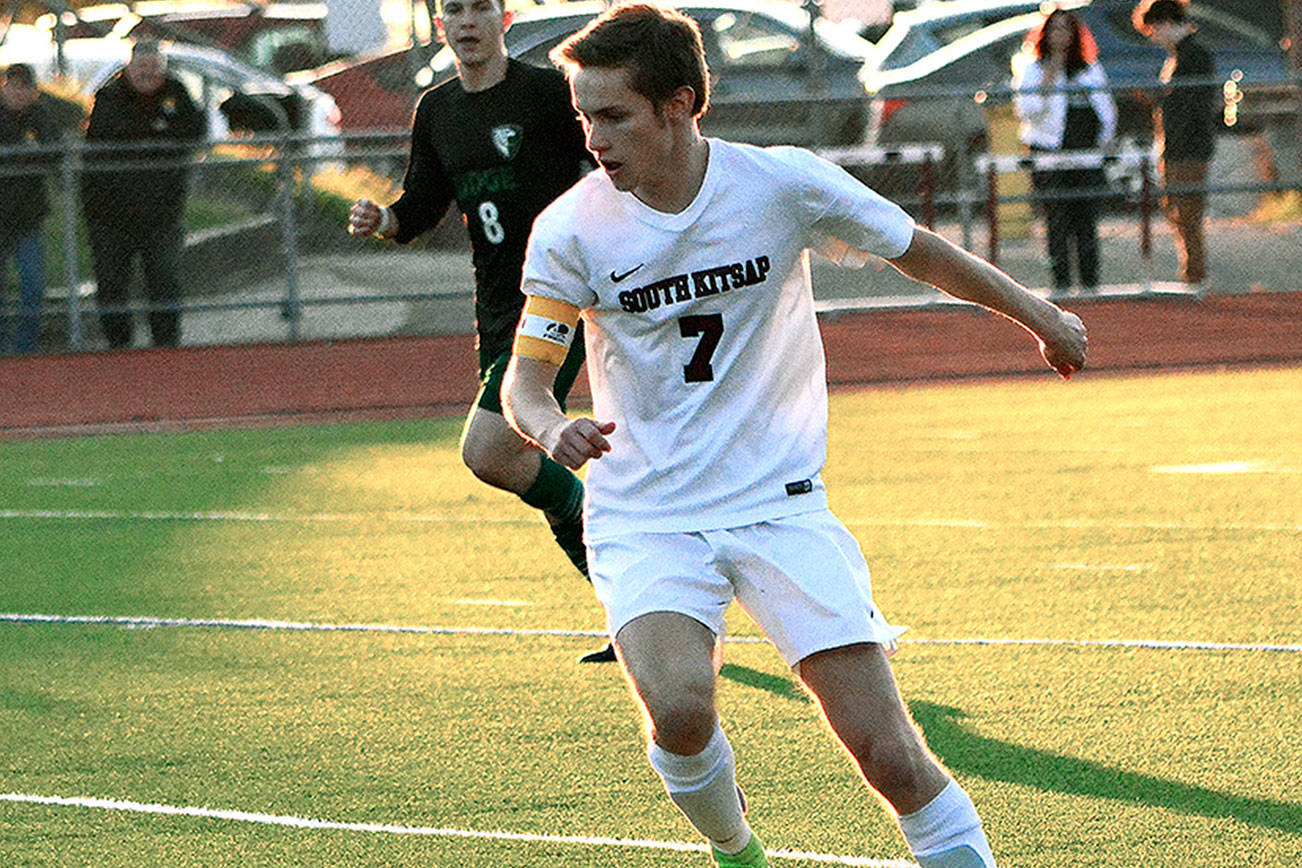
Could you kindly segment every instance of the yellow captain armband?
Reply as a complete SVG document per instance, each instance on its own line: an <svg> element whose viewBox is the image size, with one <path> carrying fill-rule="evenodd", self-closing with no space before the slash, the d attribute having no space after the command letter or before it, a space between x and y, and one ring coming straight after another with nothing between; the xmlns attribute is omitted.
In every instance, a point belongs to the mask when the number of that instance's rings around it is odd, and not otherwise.
<svg viewBox="0 0 1302 868"><path fill-rule="evenodd" d="M514 346L514 353L519 356L541 360L559 366L563 364L575 335L580 312L578 307L563 301L536 296L527 296L525 305L517 331Z"/></svg>

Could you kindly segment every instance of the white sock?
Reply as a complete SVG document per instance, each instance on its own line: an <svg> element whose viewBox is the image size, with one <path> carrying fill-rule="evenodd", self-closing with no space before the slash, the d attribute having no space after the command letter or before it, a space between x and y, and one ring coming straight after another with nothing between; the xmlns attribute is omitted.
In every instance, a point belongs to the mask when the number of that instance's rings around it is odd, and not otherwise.
<svg viewBox="0 0 1302 868"><path fill-rule="evenodd" d="M995 868L995 862L974 805L969 796L955 781L951 781L932 801L914 813L900 816L898 821L904 837L921 868Z"/></svg>
<svg viewBox="0 0 1302 868"><path fill-rule="evenodd" d="M667 793L696 829L709 839L715 848L729 854L740 852L749 843L751 831L744 818L737 788L735 759L732 749L721 728L716 724L714 734L704 750L694 756L685 756L669 752L653 742L648 749L648 760L664 783Z"/></svg>

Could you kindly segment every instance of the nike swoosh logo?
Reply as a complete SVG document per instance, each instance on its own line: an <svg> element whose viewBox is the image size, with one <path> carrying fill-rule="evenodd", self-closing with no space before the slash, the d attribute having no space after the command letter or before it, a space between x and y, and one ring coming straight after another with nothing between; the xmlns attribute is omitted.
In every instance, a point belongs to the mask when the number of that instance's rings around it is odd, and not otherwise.
<svg viewBox="0 0 1302 868"><path fill-rule="evenodd" d="M621 274L616 274L616 272L612 270L610 277L611 281L617 283L622 281L644 267L645 263L642 263L632 269Z"/></svg>

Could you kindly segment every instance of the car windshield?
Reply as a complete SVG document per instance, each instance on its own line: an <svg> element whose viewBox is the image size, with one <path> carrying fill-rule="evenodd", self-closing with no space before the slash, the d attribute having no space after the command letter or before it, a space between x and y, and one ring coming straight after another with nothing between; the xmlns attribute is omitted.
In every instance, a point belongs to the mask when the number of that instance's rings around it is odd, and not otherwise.
<svg viewBox="0 0 1302 868"><path fill-rule="evenodd" d="M906 40L914 35L912 31L899 44L899 48L887 56L877 72L868 76L867 84L875 90L887 84L916 79L929 75L994 44L1011 40L1015 42L1041 19L1037 11L1009 17L997 23L973 29L956 26L924 33L918 29L918 39L910 46ZM937 35L943 32L953 38L942 44Z"/></svg>
<svg viewBox="0 0 1302 868"><path fill-rule="evenodd" d="M1221 49L1250 51L1278 49L1275 42L1265 31L1240 19L1217 10L1198 6L1190 6L1189 13L1206 43ZM1114 31L1127 41L1136 44L1147 44L1147 38L1133 29L1129 14L1123 9L1109 12L1108 19Z"/></svg>

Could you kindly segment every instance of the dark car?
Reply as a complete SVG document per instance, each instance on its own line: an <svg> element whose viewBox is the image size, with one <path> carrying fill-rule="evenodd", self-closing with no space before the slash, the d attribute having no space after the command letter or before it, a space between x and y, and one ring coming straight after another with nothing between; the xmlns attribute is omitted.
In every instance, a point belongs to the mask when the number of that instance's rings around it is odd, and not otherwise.
<svg viewBox="0 0 1302 868"><path fill-rule="evenodd" d="M877 144L936 140L952 151L978 153L986 148L986 114L973 95L986 94L994 101L1007 101L1011 66L1029 30L1042 20L1039 0L954 0L919 5L916 9L897 13L891 26L877 44L862 74L865 87L873 96L868 140ZM1268 32L1223 10L1194 0L1188 10L1214 60L1220 78L1233 82L1244 98L1231 105L1225 122L1243 129L1252 128L1296 109L1290 88L1282 84L1289 76L1286 54ZM1135 30L1131 22L1134 0L1062 0L1056 5L1076 11L1090 30L1119 106L1119 135L1143 143L1151 137L1150 111L1134 96L1134 89L1154 88L1166 53Z"/></svg>
<svg viewBox="0 0 1302 868"><path fill-rule="evenodd" d="M818 18L811 39L808 14L795 4L773 0L687 0L678 6L699 22L715 88L702 128L707 134L760 144L851 145L862 142L867 122L867 100L857 75L872 46L846 28ZM340 107L345 130L406 129L419 91L454 74L451 52L443 48L427 60L419 48L354 63L326 65L310 81L333 96ZM505 36L509 54L533 65L548 66L547 52L606 8L600 2L577 2L520 11Z"/></svg>

